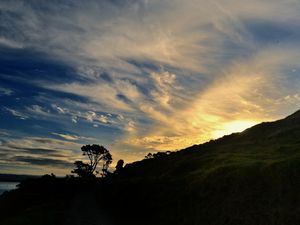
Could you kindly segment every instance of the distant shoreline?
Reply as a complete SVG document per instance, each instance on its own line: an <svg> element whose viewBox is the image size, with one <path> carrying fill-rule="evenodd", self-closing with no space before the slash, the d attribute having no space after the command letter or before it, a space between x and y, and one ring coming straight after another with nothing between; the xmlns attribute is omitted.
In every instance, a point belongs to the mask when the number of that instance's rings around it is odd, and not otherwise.
<svg viewBox="0 0 300 225"><path fill-rule="evenodd" d="M20 183L18 182L4 181L0 181L0 195L2 195L5 191L9 191L13 189L16 189L18 184Z"/></svg>

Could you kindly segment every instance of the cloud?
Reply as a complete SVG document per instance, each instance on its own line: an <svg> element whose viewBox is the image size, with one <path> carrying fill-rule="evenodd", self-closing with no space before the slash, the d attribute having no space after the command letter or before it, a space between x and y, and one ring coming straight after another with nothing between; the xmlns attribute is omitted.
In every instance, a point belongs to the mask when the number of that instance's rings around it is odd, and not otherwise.
<svg viewBox="0 0 300 225"><path fill-rule="evenodd" d="M17 41L7 39L3 37L0 37L0 46L2 45L6 47L13 48L17 48L15 49L22 48L23 48L23 44L21 43L15 42Z"/></svg>
<svg viewBox="0 0 300 225"><path fill-rule="evenodd" d="M3 155L0 160L0 165L10 165L12 164L16 167L21 167L26 170L31 170L34 174L39 174L43 173L43 169L47 168L47 170L54 171L60 174L65 174L67 170L69 170L70 166L74 161L78 159L82 159L80 151L81 144L70 141L60 140L52 138L34 137L28 137L24 138L20 137L14 137L6 135L6 136L1 137L0 151L0 155Z"/></svg>
<svg viewBox="0 0 300 225"><path fill-rule="evenodd" d="M207 3L192 0L183 5L178 1L150 2L134 10L126 3L118 15L123 20L113 17L117 6L108 4L100 5L108 10L112 14L103 16L99 24L92 23L98 16L88 7L84 9L90 12L89 16L83 16L80 26L85 27L87 41L80 41L81 53L95 60L96 66L80 66L81 76L92 79L93 83L80 83L76 82L48 87L54 89L84 96L97 104L107 112L127 114L132 121L139 118L135 123L124 127L125 134L123 140L141 148L151 139L151 149L168 149L184 147L194 143L199 143L212 138L215 130L222 130L229 122L237 120L258 122L275 118L273 111L279 111L274 105L278 99L288 95L290 84L286 84L284 94L276 91L284 76L280 70L286 62L291 62L296 55L288 46L281 47L277 45L259 48L256 30L249 27L250 22L258 27L262 23L268 23L284 6L278 1L271 6L265 2L256 1L252 3L250 9L239 3L233 2L226 4L222 1ZM96 112L89 110L85 115L86 121L93 122L107 123L107 116L99 116ZM283 21L290 21L290 16L282 16L271 22L282 27ZM101 79L104 69L109 71L108 79ZM176 15L184 15L190 13L179 22ZM138 10L142 10L143 20L139 19ZM153 66L148 67L143 64L133 63L133 61L146 63ZM255 13L255 22L251 10ZM284 51L283 57L279 52ZM172 6L172 12L168 10Z"/></svg>
<svg viewBox="0 0 300 225"><path fill-rule="evenodd" d="M62 107L55 105L57 104L51 104L51 107L59 113L61 114L65 114L66 113L66 109L60 108Z"/></svg>
<svg viewBox="0 0 300 225"><path fill-rule="evenodd" d="M35 114L41 116L50 116L50 111L48 110L46 110L42 107L38 105L33 105L29 107L26 107L27 111L33 114Z"/></svg>
<svg viewBox="0 0 300 225"><path fill-rule="evenodd" d="M111 111L115 109L125 111L130 111L132 107L118 97L121 94L127 98L133 100L139 96L139 92L137 90L135 86L126 81L117 81L117 84L98 83L89 85L76 83L63 85L57 85L54 87L49 87L49 88L66 92L75 93L75 89L77 94L83 96L88 97L91 101L99 103L104 106L106 110Z"/></svg>
<svg viewBox="0 0 300 225"><path fill-rule="evenodd" d="M20 147L10 143L2 143L0 149L3 152L8 152L18 154L23 153L31 155L45 156L52 157L65 157L65 156L61 151L53 149L40 148L28 147Z"/></svg>
<svg viewBox="0 0 300 225"><path fill-rule="evenodd" d="M93 138L91 138L80 136L67 134L51 133L52 134L56 136L58 136L66 140L72 141L83 140L93 140Z"/></svg>
<svg viewBox="0 0 300 225"><path fill-rule="evenodd" d="M69 168L72 166L72 163L64 160L60 160L48 158L40 158L25 156L14 156L14 157L10 159L14 161L14 162L23 163L35 166L48 166L62 168L64 169Z"/></svg>
<svg viewBox="0 0 300 225"><path fill-rule="evenodd" d="M126 137L123 141L128 144L137 147L150 150L170 150L187 147L196 143L199 143L234 132L240 131L262 121L266 121L281 118L278 115L284 105L295 103L296 105L300 104L298 94L290 95L285 94L292 91L284 86L282 86L285 76L278 68L288 64L293 64L293 60L298 59L297 54L292 53L289 49L289 54L285 54L281 55L282 50L272 48L261 52L253 57L238 61L226 70L219 79L209 85L206 89L195 96L187 108L171 108L166 113L160 108L144 104L141 110L155 121L146 134L137 133L136 136Z"/></svg>
<svg viewBox="0 0 300 225"><path fill-rule="evenodd" d="M72 116L71 120L73 123L77 123L77 116Z"/></svg>
<svg viewBox="0 0 300 225"><path fill-rule="evenodd" d="M200 0L190 0L183 4L178 0L169 0L161 1L156 0L145 3L144 1L127 2L121 6L108 1L90 1L83 8L80 2L69 4L64 3L56 4L54 8L52 3L43 3L43 14L39 13L40 8L35 7L34 3L2 3L2 11L13 12L23 18L28 18L28 22L18 21L10 14L5 19L15 29L7 29L11 32L20 32L19 37L13 33L11 35L26 46L35 47L55 54L61 57L67 54L75 61L85 58L95 60L97 67L108 70L139 73L139 68L129 63L127 59L155 62L159 65L165 65L203 72L207 72L207 66L211 66L222 52L224 45L229 39L242 49L251 50L255 44L251 42L251 34L244 25L242 18L259 20L286 21L297 17L297 4L291 0L285 3L277 1L271 3L267 1L253 1L250 6L245 2L227 1L207 2ZM86 67L88 71L96 66L79 65L81 69ZM284 9L289 12L280 17L276 16ZM94 77L96 73L88 72L83 74ZM188 15L178 20L178 16L185 15L188 11ZM39 32L44 29L48 32ZM51 15L56 14L55 18Z"/></svg>
<svg viewBox="0 0 300 225"><path fill-rule="evenodd" d="M9 136L10 134L8 131L4 130L0 130L0 136Z"/></svg>
<svg viewBox="0 0 300 225"><path fill-rule="evenodd" d="M29 118L30 117L25 114L21 112L14 109L8 108L9 107L5 107L3 108L14 116L22 120L25 120Z"/></svg>
<svg viewBox="0 0 300 225"><path fill-rule="evenodd" d="M179 88L175 86L176 76L175 74L172 74L166 71L162 71L161 73L154 73L156 72L151 73L151 76L154 82L155 86L155 90L150 91L153 98L157 103L163 107L169 107L170 103L172 99L172 95L171 91L174 89L179 91Z"/></svg>
<svg viewBox="0 0 300 225"><path fill-rule="evenodd" d="M47 150L50 150L54 152L59 151L64 154L67 151L73 151L77 149L80 145L80 144L68 141L50 138L34 137L28 137L24 138L20 137L14 137L6 135L6 136L3 140L1 146L7 148L22 149L27 150L32 149L36 149L40 150L44 148L45 152L50 152Z"/></svg>
<svg viewBox="0 0 300 225"><path fill-rule="evenodd" d="M52 133L52 134L60 137L64 139L74 141L79 140L79 137L75 135L64 134Z"/></svg>
<svg viewBox="0 0 300 225"><path fill-rule="evenodd" d="M6 88L0 87L0 96L9 96L13 94L15 92L13 90Z"/></svg>

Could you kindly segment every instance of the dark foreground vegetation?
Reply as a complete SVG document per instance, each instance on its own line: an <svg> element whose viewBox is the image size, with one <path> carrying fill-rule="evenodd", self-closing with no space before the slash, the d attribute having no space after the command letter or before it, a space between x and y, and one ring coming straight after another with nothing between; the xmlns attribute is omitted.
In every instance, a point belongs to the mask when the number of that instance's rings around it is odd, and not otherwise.
<svg viewBox="0 0 300 225"><path fill-rule="evenodd" d="M300 225L300 111L283 120L257 125L241 133L236 133L208 143L194 146L174 153L169 152L150 155L144 160L123 166L121 161L117 173L113 174L107 173L105 178L96 178L91 176L58 178L48 175L41 178L23 181L18 189L4 194L0 198L0 225L33 224L90 224L175 225ZM76 221L71 218L76 217ZM85 214L86 218L82 219Z"/></svg>

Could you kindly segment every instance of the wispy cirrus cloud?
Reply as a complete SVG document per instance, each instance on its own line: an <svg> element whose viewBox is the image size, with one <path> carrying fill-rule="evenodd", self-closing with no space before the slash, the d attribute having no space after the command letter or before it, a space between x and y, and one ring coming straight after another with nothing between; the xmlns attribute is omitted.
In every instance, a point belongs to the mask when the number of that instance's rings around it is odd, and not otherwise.
<svg viewBox="0 0 300 225"><path fill-rule="evenodd" d="M51 133L56 136L58 136L66 140L72 141L83 140L88 140L92 141L94 139L92 138L86 137L74 135L68 134L53 133L55 132Z"/></svg>
<svg viewBox="0 0 300 225"><path fill-rule="evenodd" d="M4 111L5 110L11 114L12 115L22 120L25 120L29 118L29 116L20 111L6 107L4 107Z"/></svg>
<svg viewBox="0 0 300 225"><path fill-rule="evenodd" d="M5 96L9 96L13 94L14 92L14 91L8 88L0 87L0 96L3 96L1 95Z"/></svg>
<svg viewBox="0 0 300 225"><path fill-rule="evenodd" d="M7 39L3 37L0 37L0 45L6 46L7 47L19 49L17 48L23 48L23 44L21 43L19 43L13 40Z"/></svg>

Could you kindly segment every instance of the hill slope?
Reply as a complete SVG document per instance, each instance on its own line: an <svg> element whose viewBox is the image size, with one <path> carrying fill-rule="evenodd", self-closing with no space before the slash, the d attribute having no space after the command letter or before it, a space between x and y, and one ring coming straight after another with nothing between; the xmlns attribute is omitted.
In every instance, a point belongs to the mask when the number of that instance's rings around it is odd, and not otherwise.
<svg viewBox="0 0 300 225"><path fill-rule="evenodd" d="M300 110L294 114L282 120L259 124L243 132L234 134L200 145L196 145L181 151L162 157L144 160L128 165L120 176L110 184L114 190L111 198L123 203L119 209L130 223L157 224L222 224L239 225L282 224L287 225L300 224ZM130 211L135 212L135 218L130 217Z"/></svg>

